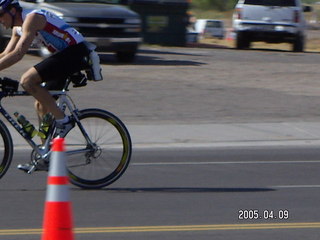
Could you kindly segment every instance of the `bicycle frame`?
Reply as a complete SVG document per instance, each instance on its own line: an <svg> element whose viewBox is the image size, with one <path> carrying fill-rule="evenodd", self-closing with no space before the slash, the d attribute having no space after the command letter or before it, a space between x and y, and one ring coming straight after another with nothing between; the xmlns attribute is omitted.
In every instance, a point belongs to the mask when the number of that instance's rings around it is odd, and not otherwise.
<svg viewBox="0 0 320 240"><path fill-rule="evenodd" d="M14 128L26 141L37 154L42 158L46 158L50 153L50 149L51 139L53 135L54 131L51 132L44 143L41 148L38 145L32 138L30 138L17 121L6 111L1 102L3 98L7 97L24 96L31 96L30 94L25 91L18 91L10 93L0 91L0 112L4 117ZM58 106L62 107L62 111L65 111L65 105L69 110L70 112L76 120L78 122L79 119L75 113L78 110L70 102L67 98L68 98L67 94L65 90L60 90L62 91L49 91L51 95L55 96L59 96L58 102ZM82 132L84 132L82 126L79 126Z"/></svg>
<svg viewBox="0 0 320 240"><path fill-rule="evenodd" d="M66 93L65 91L50 91L50 92L54 97L54 95L58 95L59 97L58 102L58 106L64 113L66 108L68 109L73 117L86 141L90 146L93 146L94 145L87 133L80 122L79 118L78 117L78 112L79 112L75 105L76 104L71 104L70 100L68 100L68 98L71 99ZM74 152L68 151L67 154L71 154ZM86 152L90 150L85 149L82 151ZM77 153L81 152L78 149Z"/></svg>
<svg viewBox="0 0 320 240"><path fill-rule="evenodd" d="M68 78L64 89L57 91L48 91L56 100L57 106L66 114L75 125L75 129L70 132L63 135L67 140L66 148L68 149L66 153L69 159L67 167L71 182L77 186L84 188L101 188L110 184L117 180L124 172L129 164L132 150L132 145L130 135L126 127L118 117L108 111L96 108L88 108L79 110L72 99L68 94L68 85L72 82ZM32 138L23 128L15 117L11 114L6 110L2 101L6 97L14 97L25 96L30 97L31 95L25 91L17 91L15 84L10 85L5 82L0 82L0 113L30 146L33 150L31 154L31 161L26 170L18 166L19 169L26 171L30 174L37 170L46 170L37 167L50 161L51 147L52 138L59 134L54 122L50 127L46 140L42 140L41 146L37 138ZM3 140L5 150L3 159L0 163L3 168L0 172L0 178L5 174L11 163L14 150L14 146L10 132L1 119L0 122L0 141ZM91 174L96 172L97 170L97 174Z"/></svg>
<svg viewBox="0 0 320 240"><path fill-rule="evenodd" d="M40 149L38 148L36 143L27 135L23 129L15 119L6 111L1 102L3 98L10 96L31 96L25 91L15 91L17 92L10 93L10 94L6 92L0 92L0 112L7 120L16 130L27 142L36 152L42 156L44 153L44 149Z"/></svg>

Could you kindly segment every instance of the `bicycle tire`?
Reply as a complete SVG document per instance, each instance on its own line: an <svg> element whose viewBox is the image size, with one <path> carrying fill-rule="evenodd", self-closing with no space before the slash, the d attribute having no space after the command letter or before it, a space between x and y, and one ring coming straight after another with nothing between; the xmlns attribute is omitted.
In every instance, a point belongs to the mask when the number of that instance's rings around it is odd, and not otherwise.
<svg viewBox="0 0 320 240"><path fill-rule="evenodd" d="M11 162L12 162L13 152L13 145L12 138L8 129L4 123L0 119L0 178L2 178L5 174L10 166Z"/></svg>
<svg viewBox="0 0 320 240"><path fill-rule="evenodd" d="M118 179L125 171L130 161L132 150L131 138L127 129L120 119L110 112L98 109L86 109L79 111L79 116L78 116L81 123L91 140L97 147L95 152L75 153L75 152L80 149L86 150L88 145L78 126L75 126L65 137L65 141L67 157L67 168L71 183L82 188L91 189L98 189L109 185Z"/></svg>

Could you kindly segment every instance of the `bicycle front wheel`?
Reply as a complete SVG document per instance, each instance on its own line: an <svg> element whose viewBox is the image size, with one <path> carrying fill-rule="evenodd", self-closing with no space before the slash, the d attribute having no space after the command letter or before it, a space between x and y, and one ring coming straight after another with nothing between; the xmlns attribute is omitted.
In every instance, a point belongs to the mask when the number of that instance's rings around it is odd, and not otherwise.
<svg viewBox="0 0 320 240"><path fill-rule="evenodd" d="M13 145L11 136L9 131L5 124L0 120L0 178L2 178L4 176L8 169L12 161L13 153Z"/></svg>
<svg viewBox="0 0 320 240"><path fill-rule="evenodd" d="M111 113L100 109L87 109L79 112L80 126L76 126L69 132L65 138L66 152L68 156L67 161L67 166L71 183L82 188L101 188L111 184L119 178L125 171L130 161L132 149L131 139L128 131L120 119ZM82 125L83 130L80 129Z"/></svg>

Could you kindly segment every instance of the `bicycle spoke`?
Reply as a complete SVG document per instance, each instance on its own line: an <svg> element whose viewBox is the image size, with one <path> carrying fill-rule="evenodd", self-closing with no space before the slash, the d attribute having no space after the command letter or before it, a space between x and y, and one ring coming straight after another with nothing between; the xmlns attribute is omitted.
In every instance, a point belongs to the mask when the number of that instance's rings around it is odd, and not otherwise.
<svg viewBox="0 0 320 240"><path fill-rule="evenodd" d="M122 175L126 168L130 160L131 152L131 141L128 133L125 127L116 117L109 113L104 111L92 110L92 112L86 112L82 115L80 115L80 121L90 140L89 144L78 127L70 131L66 137L66 147L68 155L68 167L73 183L82 187L96 188L110 184Z"/></svg>

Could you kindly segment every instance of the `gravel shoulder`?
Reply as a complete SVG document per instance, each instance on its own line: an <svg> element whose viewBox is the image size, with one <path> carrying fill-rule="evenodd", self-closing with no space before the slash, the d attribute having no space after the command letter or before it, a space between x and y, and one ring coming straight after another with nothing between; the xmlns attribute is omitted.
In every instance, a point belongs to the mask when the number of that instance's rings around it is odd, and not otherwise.
<svg viewBox="0 0 320 240"><path fill-rule="evenodd" d="M316 53L293 53L288 51L272 50L253 50L241 51L232 49L210 48L184 48L143 46L135 63L127 65L118 65L112 55L102 53L103 72L105 80L98 82L90 82L86 88L72 89L71 94L80 108L95 107L106 109L113 112L126 122L147 124L164 123L235 123L266 122L319 121L320 84L319 77L320 69L319 65L320 55ZM26 69L42 59L32 55L27 55L21 63L2 72L2 76L18 78ZM32 101L16 98L5 100L13 111L28 111L32 105Z"/></svg>

